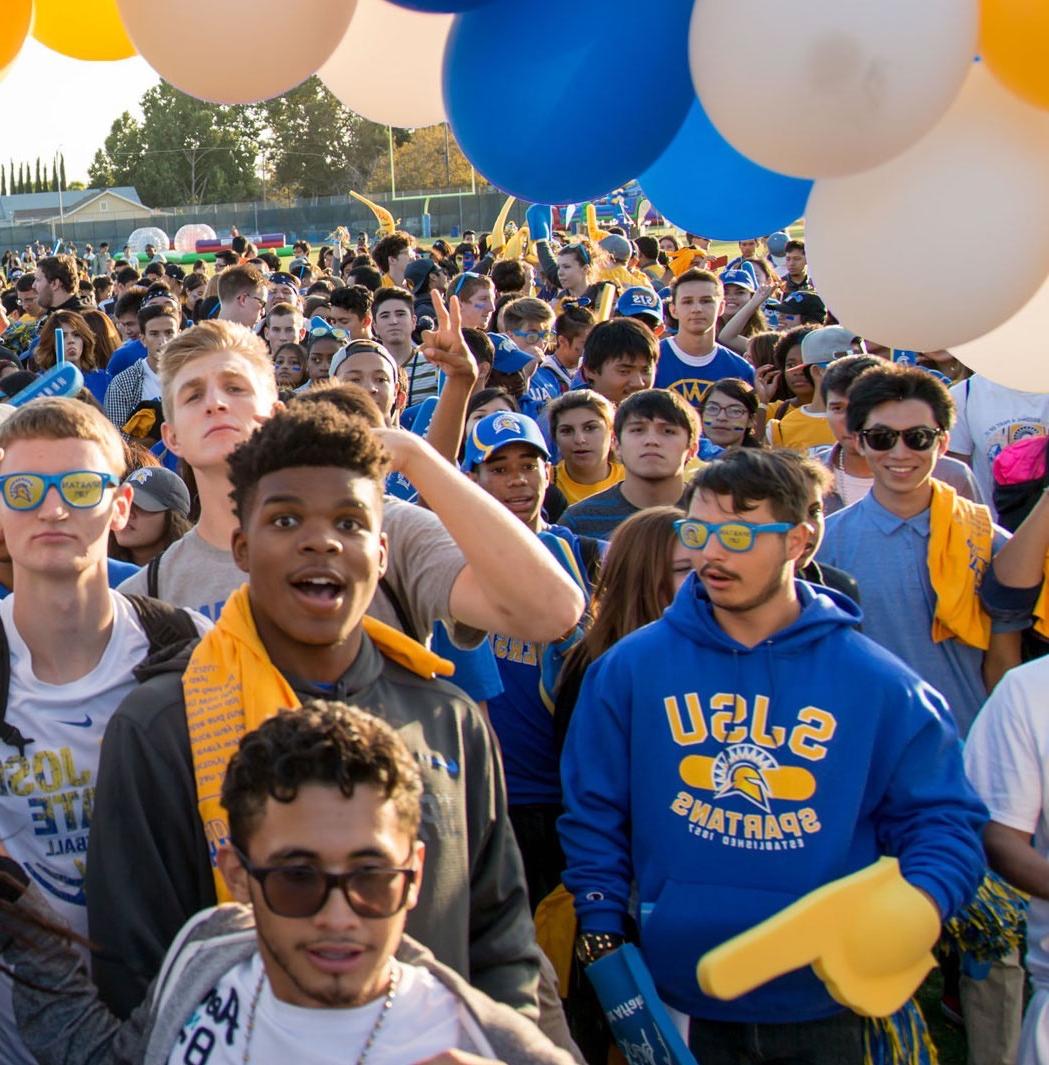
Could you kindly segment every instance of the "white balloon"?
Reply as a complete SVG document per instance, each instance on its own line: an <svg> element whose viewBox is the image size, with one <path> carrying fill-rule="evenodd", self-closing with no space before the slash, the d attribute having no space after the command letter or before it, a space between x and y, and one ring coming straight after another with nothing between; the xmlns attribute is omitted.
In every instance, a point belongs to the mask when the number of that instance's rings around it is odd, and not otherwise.
<svg viewBox="0 0 1049 1065"><path fill-rule="evenodd" d="M200 240L213 240L217 238L216 232L210 225L202 223L190 223L182 226L177 230L173 239L173 246L176 251L189 254L196 253L196 242Z"/></svg>
<svg viewBox="0 0 1049 1065"><path fill-rule="evenodd" d="M915 142L939 120L959 91L977 46L979 0L806 0L777 11L767 0L696 0L690 28L690 65L695 88L712 123L737 150L764 167L793 176L815 178L860 172L889 159Z"/></svg>
<svg viewBox="0 0 1049 1065"><path fill-rule="evenodd" d="M974 64L958 99L941 121L925 138L898 157L863 174L815 182L805 215L808 264L820 295L837 318L860 334L886 345L919 351L949 348L981 336L1009 318L1028 301L1049 272L1049 198L1044 193L1049 164L1049 113L1028 105L1002 87L982 64ZM987 266L987 253L993 249L994 266Z"/></svg>
<svg viewBox="0 0 1049 1065"><path fill-rule="evenodd" d="M377 123L406 128L431 125L446 120L442 86L442 70L445 45L454 16L414 12L384 0L359 0L347 32L333 53L318 71L319 77L345 107Z"/></svg>
<svg viewBox="0 0 1049 1065"><path fill-rule="evenodd" d="M158 227L144 227L133 230L126 243L131 252L137 255L145 253L147 244L155 247L157 251L166 252L170 247L170 240L166 232Z"/></svg>
<svg viewBox="0 0 1049 1065"><path fill-rule="evenodd" d="M1002 385L1027 392L1049 393L1049 360L1045 356L1046 339L1046 324L1049 320L1049 279L1047 279L1031 299L1016 314L988 333L970 342L951 349L951 354L970 369Z"/></svg>

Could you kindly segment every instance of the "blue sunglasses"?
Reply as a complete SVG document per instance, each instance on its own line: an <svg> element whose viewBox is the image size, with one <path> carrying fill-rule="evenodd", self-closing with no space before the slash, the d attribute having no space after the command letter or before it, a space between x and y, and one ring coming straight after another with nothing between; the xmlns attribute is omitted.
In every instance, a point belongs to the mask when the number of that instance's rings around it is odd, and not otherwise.
<svg viewBox="0 0 1049 1065"><path fill-rule="evenodd" d="M718 523L710 523L697 519L686 518L675 521L673 527L682 545L688 550L700 550L706 546L711 536L715 536L725 549L737 553L745 553L753 548L757 535L767 533L785 533L794 527L791 523L783 522L757 524L744 521L737 521Z"/></svg>

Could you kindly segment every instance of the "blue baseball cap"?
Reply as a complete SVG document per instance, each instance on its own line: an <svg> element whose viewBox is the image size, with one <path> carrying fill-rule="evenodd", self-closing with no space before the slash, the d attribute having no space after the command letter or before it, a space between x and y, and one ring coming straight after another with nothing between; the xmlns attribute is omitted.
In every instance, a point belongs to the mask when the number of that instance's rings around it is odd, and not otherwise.
<svg viewBox="0 0 1049 1065"><path fill-rule="evenodd" d="M462 469L468 472L489 459L502 448L513 443L525 443L535 448L547 461L551 457L539 426L532 418L516 412L498 411L477 422L467 438Z"/></svg>
<svg viewBox="0 0 1049 1065"><path fill-rule="evenodd" d="M521 349L506 334L496 333L489 334L494 346L494 352L493 369L500 373L511 374L519 371L535 361L534 357Z"/></svg>
<svg viewBox="0 0 1049 1065"><path fill-rule="evenodd" d="M735 269L733 270L726 270L721 273L720 278L723 286L733 285L743 288L752 293L756 291L756 288L753 275L750 271L743 269Z"/></svg>
<svg viewBox="0 0 1049 1065"><path fill-rule="evenodd" d="M664 321L664 315L662 302L652 289L645 286L634 286L625 290L620 297L616 306L616 314L620 317L630 317L644 314L653 316L661 325Z"/></svg>

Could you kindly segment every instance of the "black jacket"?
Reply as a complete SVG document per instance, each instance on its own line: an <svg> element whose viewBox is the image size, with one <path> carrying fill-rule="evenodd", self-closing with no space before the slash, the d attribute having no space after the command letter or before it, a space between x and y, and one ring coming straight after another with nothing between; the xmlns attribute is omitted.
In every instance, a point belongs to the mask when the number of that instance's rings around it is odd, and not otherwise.
<svg viewBox="0 0 1049 1065"><path fill-rule="evenodd" d="M396 728L421 765L424 789L421 835L427 846L426 868L419 904L408 916L407 930L444 962L494 999L537 1017L538 954L519 853L508 821L502 765L490 731L471 700L451 684L419 677L382 656L365 635L360 655L332 691L322 692L293 677L287 679L301 699L322 697L350 702L383 718ZM98 773L86 879L90 939L97 948L93 972L104 1001L122 1017L141 1001L175 935L191 915L216 903L211 862L199 814L181 679L189 650L167 661L152 661L140 674L141 685L124 700L105 730Z"/></svg>

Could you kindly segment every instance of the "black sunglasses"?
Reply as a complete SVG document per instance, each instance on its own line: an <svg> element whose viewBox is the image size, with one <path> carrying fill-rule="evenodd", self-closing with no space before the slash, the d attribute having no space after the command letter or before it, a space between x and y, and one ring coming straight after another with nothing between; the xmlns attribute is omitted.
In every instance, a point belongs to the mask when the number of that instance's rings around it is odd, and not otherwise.
<svg viewBox="0 0 1049 1065"><path fill-rule="evenodd" d="M865 444L874 451L883 452L891 450L901 436L907 448L913 451L923 452L929 450L943 433L942 429L920 426L902 430L880 427L863 430L858 434Z"/></svg>
<svg viewBox="0 0 1049 1065"><path fill-rule="evenodd" d="M267 867L255 867L235 845L233 850L249 875L259 882L266 905L276 915L288 918L306 918L316 915L326 904L333 889L338 888L353 911L360 917L375 919L389 918L404 908L417 872L411 868L363 868L344 873L330 873L309 865L291 865Z"/></svg>

